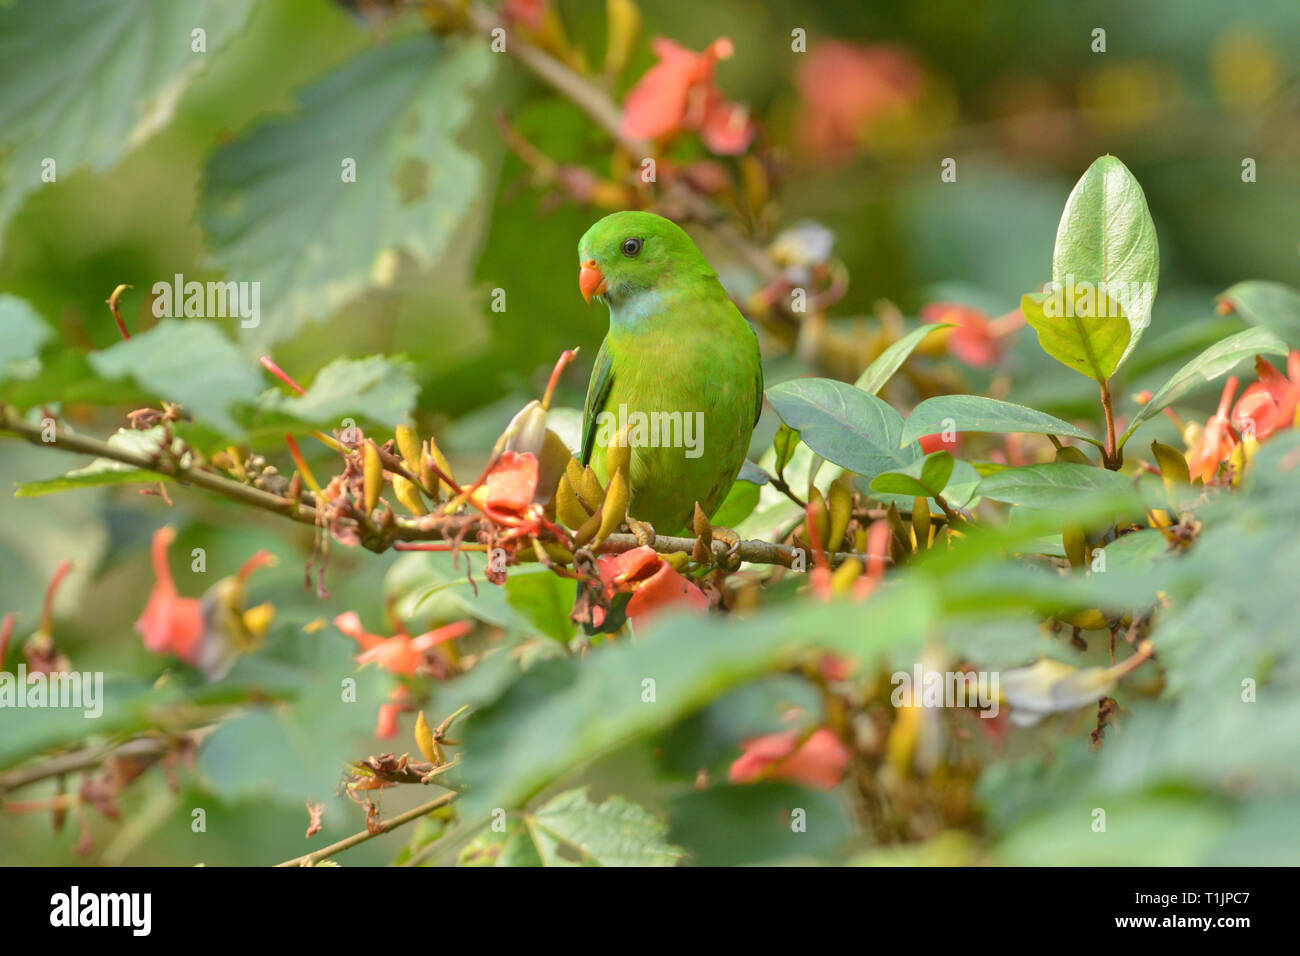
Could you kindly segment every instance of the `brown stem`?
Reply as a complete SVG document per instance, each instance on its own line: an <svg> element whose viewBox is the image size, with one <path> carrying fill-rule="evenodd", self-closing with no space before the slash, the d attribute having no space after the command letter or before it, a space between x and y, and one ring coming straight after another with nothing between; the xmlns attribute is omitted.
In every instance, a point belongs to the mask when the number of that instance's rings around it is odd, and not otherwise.
<svg viewBox="0 0 1300 956"><path fill-rule="evenodd" d="M48 443L41 438L42 428L21 418L8 406L0 406L0 432L11 432L39 447L50 447L109 459L172 478L180 483L198 486L234 501L277 514L313 526L317 520L317 510L301 502L252 487L214 473L182 464L169 454L148 455L116 447L99 440L69 432L56 425L55 441ZM472 538L481 518L476 515L430 516L419 518L398 518L384 529L360 528L365 547L382 553L398 541L439 541ZM802 549L758 540L748 540L741 543L738 554L744 562L792 567ZM658 536L653 547L658 553L693 552L695 538ZM621 553L639 547L640 543L633 534L612 534L604 541L599 550L604 553ZM726 555L727 546L719 541L713 543L714 555L720 558ZM834 564L853 555L836 553L828 556ZM360 527L347 517L339 519L344 524Z"/></svg>
<svg viewBox="0 0 1300 956"><path fill-rule="evenodd" d="M1100 383L1102 405L1104 413L1106 429L1105 446L1103 453L1103 463L1106 468L1112 470L1118 470L1122 464L1122 456L1116 447L1116 432L1111 393L1108 382Z"/></svg>
<svg viewBox="0 0 1300 956"><path fill-rule="evenodd" d="M449 792L437 798L380 823L375 831L364 830L326 847L277 864L276 867L305 866L312 866L321 860L342 852L422 817L441 807L453 802L460 794L454 792Z"/></svg>

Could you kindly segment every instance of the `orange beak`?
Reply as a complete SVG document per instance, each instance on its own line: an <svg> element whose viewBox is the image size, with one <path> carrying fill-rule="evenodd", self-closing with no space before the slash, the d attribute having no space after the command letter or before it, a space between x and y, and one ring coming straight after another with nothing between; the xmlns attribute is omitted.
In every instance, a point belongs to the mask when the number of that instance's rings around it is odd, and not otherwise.
<svg viewBox="0 0 1300 956"><path fill-rule="evenodd" d="M593 258L581 263L579 278L579 288L585 300L589 304L593 296L602 295L606 290L605 278Z"/></svg>

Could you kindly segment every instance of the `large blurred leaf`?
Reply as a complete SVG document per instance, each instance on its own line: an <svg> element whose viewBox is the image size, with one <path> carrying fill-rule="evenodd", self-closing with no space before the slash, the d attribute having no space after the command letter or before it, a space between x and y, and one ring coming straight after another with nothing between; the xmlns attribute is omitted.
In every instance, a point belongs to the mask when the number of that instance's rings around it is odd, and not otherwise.
<svg viewBox="0 0 1300 956"><path fill-rule="evenodd" d="M904 426L901 441L906 444L925 435L940 433L948 427L947 420L951 419L956 432L1018 432L1055 435L1076 438L1098 445L1098 440L1085 431L1063 420L1028 407L977 395L956 394L936 397L921 402L909 415Z"/></svg>
<svg viewBox="0 0 1300 956"><path fill-rule="evenodd" d="M1118 443L1121 448L1141 424L1166 407L1177 401L1197 387L1226 373L1248 356L1258 354L1286 355L1288 351L1286 344L1267 328L1251 328L1230 336L1211 346L1185 365L1156 392L1152 399L1142 406L1120 438Z"/></svg>
<svg viewBox="0 0 1300 956"><path fill-rule="evenodd" d="M234 404L251 404L262 389L261 376L230 340L223 335L215 324L202 320L163 319L153 328L89 357L90 364L97 374L106 378L131 378L142 388L166 400L181 404L197 420L210 424L231 436L242 436L242 430L230 411Z"/></svg>
<svg viewBox="0 0 1300 956"><path fill-rule="evenodd" d="M753 784L716 786L700 791L687 791L674 798L670 811L672 824L670 838L688 850L690 863L705 866L734 866L786 859L804 861L843 845L853 837L853 821L844 800L834 793L821 792L782 782L762 782Z"/></svg>
<svg viewBox="0 0 1300 956"><path fill-rule="evenodd" d="M40 370L39 351L52 332L25 300L6 294L0 294L0 385L9 380L30 379Z"/></svg>
<svg viewBox="0 0 1300 956"><path fill-rule="evenodd" d="M768 400L784 422L799 433L804 443L821 457L867 478L905 467L921 456L919 444L902 445L903 418L889 404L861 389L831 379L805 378L781 383L767 390Z"/></svg>
<svg viewBox="0 0 1300 956"><path fill-rule="evenodd" d="M1258 280L1249 280L1232 286L1219 296L1219 301L1228 303L1234 311L1251 324L1271 330L1292 348L1300 348L1300 292L1282 283Z"/></svg>
<svg viewBox="0 0 1300 956"><path fill-rule="evenodd" d="M43 160L54 159L59 182L84 165L102 173L168 121L191 79L243 24L254 0L191 0L185 4L167 0L22 0L0 7L0 145L0 240L8 220L28 193L42 186ZM201 26L206 32L206 53L192 52L191 32Z"/></svg>
<svg viewBox="0 0 1300 956"><path fill-rule="evenodd" d="M485 80L493 58L485 43L474 41L461 45L421 35L383 45L354 58L303 92L301 109L293 115L268 121L216 152L210 162L201 208L217 262L233 280L261 281L265 308L260 326L245 333L252 342L264 343L288 337L305 321L321 319L372 284L374 272L400 251L429 266L455 241L458 228L484 178L479 162L456 143L456 135L472 111L466 90ZM356 182L343 182L344 160L356 161Z"/></svg>
<svg viewBox="0 0 1300 956"><path fill-rule="evenodd" d="M1104 285L1123 308L1131 333L1120 346L1122 355L1115 362L1120 365L1137 343L1149 322L1159 276L1159 253L1154 224L1142 188L1127 167L1113 155L1098 157L1076 184L1067 201L1058 228L1053 256L1053 280L1060 286L1088 282L1097 291Z"/></svg>
<svg viewBox="0 0 1300 956"><path fill-rule="evenodd" d="M649 629L634 642L623 641L578 660L571 658L550 659L533 667L494 704L472 716L466 725L465 740L475 759L466 762L464 814L472 819L495 809L517 807L567 769L639 737L664 728L739 685L791 661L811 647L831 647L867 660L901 645L920 646L930 605L925 590L899 587L880 592L869 602L872 624L868 637L860 631L863 607L841 604L772 611L741 621L721 621L704 616L679 616Z"/></svg>
<svg viewBox="0 0 1300 956"><path fill-rule="evenodd" d="M1082 496L1101 494L1123 497L1132 491L1131 478L1103 468L1064 462L1057 462L1019 467L1007 468L985 476L976 490L980 496L1023 506L1054 509L1069 508Z"/></svg>

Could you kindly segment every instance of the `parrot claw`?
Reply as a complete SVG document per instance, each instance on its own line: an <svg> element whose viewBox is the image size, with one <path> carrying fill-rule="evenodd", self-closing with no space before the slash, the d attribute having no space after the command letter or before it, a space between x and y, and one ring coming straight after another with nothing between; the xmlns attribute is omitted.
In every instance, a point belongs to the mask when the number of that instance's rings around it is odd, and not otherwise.
<svg viewBox="0 0 1300 956"><path fill-rule="evenodd" d="M627 522L629 528L636 538L640 546L653 548L657 537L655 530L651 524L628 517Z"/></svg>
<svg viewBox="0 0 1300 956"><path fill-rule="evenodd" d="M727 552L720 564L725 566L727 570L735 570L740 566L739 553L742 540L735 530L727 528L714 526L711 530L712 537L716 540L721 541L727 545Z"/></svg>

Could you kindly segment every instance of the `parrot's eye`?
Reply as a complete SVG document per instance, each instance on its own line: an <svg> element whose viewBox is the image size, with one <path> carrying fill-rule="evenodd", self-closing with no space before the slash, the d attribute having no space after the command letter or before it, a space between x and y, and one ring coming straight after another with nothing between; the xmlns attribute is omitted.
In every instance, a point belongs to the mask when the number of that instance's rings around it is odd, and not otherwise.
<svg viewBox="0 0 1300 956"><path fill-rule="evenodd" d="M624 239L621 245L621 250L624 255L629 258L633 258L638 255L642 248L643 242L640 238L632 237Z"/></svg>

